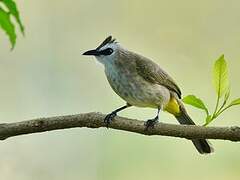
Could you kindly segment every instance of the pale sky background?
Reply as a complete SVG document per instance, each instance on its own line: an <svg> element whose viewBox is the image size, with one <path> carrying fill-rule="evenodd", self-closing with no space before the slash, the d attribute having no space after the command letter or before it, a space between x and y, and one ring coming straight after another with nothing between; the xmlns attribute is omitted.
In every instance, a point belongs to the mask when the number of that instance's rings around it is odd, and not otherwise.
<svg viewBox="0 0 240 180"><path fill-rule="evenodd" d="M126 47L152 59L163 67L178 83L184 95L195 94L207 102L209 108L214 109L215 95L211 80L213 62L224 53L229 66L232 93L230 97L235 98L239 97L240 37L240 1L232 0L174 1L154 0L144 1L79 0L25 1L17 1L23 22L26 28L26 36L22 37L19 32L16 47L11 53L8 40L4 33L0 30L0 80L1 84L0 103L0 119L2 123L18 121L41 117L72 114L95 111L107 113L124 104L122 100L113 92L107 82L101 65L97 64L95 60L81 55L84 51L95 47L110 34ZM133 179L142 180L149 179L153 180L164 179L206 180L210 179L223 180L234 180L239 179L240 173L240 149L239 144L225 141L211 141L215 148L215 154L208 156L202 156L198 154L192 144L187 140L175 138L154 136L148 137L136 134L102 128L94 130L83 128L57 131L16 137L0 142L0 179L17 180L56 180L75 179L98 180L128 180ZM214 122L210 126L221 126L240 125L239 106L230 110ZM119 115L145 120L155 115L155 110L145 108L132 108ZM197 124L203 124L203 113L187 106L189 112ZM165 113L161 113L161 122L176 123L176 119Z"/></svg>

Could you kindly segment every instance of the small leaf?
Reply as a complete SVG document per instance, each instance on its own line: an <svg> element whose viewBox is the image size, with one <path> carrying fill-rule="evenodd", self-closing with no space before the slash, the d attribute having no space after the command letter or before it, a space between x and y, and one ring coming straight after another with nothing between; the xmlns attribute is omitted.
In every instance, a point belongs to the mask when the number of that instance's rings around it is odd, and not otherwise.
<svg viewBox="0 0 240 180"><path fill-rule="evenodd" d="M20 18L18 9L17 8L16 3L12 0L2 0L2 1L8 9L9 10L9 14L10 13L13 15L17 22L19 26L22 33L23 35L24 33L24 27L22 23Z"/></svg>
<svg viewBox="0 0 240 180"><path fill-rule="evenodd" d="M226 61L224 57L224 55L222 55L215 63L214 67L213 76L213 80L216 91L217 94L219 98L223 96L227 91L229 88L228 70L228 67Z"/></svg>
<svg viewBox="0 0 240 180"><path fill-rule="evenodd" d="M197 108L202 109L206 112L207 115L209 115L208 109L207 108L201 99L200 99L193 95L189 95L183 98L183 100L184 103L191 105Z"/></svg>
<svg viewBox="0 0 240 180"><path fill-rule="evenodd" d="M229 106L240 105L240 98L237 99L232 101Z"/></svg>
<svg viewBox="0 0 240 180"><path fill-rule="evenodd" d="M12 49L13 49L16 42L16 35L14 26L10 19L10 14L4 10L0 7L0 25L2 28L6 33L9 37L10 41L12 45Z"/></svg>

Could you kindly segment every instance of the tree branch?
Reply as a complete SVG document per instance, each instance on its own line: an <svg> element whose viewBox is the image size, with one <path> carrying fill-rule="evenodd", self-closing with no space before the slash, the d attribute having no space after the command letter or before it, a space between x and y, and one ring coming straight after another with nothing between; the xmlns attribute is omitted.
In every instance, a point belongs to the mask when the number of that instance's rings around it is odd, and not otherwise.
<svg viewBox="0 0 240 180"><path fill-rule="evenodd" d="M138 133L145 135L155 135L170 136L191 139L203 138L206 139L218 139L234 141L240 141L240 127L207 127L187 125L178 125L162 123L158 123L153 129L145 130L144 122L142 121L120 117L116 117L114 121L110 124L109 128L115 129ZM100 113L96 113L92 112L92 113L79 114L75 115L60 116L44 118L40 118L32 120L25 121L13 123L8 123L0 124L0 140L4 140L10 137L27 134L49 131L61 129L73 128L80 127L97 128L106 126L103 122L105 115Z"/></svg>

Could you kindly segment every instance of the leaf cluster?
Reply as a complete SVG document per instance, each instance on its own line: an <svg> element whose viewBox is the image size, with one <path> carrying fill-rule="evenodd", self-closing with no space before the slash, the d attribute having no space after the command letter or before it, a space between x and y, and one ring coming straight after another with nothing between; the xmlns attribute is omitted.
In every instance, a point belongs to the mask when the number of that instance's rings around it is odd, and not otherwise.
<svg viewBox="0 0 240 180"><path fill-rule="evenodd" d="M183 102L192 106L196 108L200 109L204 111L206 115L204 127L210 123L226 110L233 106L240 105L240 98L238 98L228 103L230 95L230 86L228 70L228 66L226 61L224 57L224 55L223 55L217 59L214 65L213 70L213 82L215 89L217 97L215 108L212 114L209 113L209 110L203 101L199 98L194 95L189 95L183 98Z"/></svg>

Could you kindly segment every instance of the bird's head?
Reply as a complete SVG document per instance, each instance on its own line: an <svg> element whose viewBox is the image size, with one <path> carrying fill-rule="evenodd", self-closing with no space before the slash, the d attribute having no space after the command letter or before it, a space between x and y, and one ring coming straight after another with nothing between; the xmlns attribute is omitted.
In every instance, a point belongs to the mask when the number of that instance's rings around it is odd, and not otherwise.
<svg viewBox="0 0 240 180"><path fill-rule="evenodd" d="M95 49L84 52L83 55L94 56L95 56L98 61L105 65L105 64L109 63L113 61L117 58L117 53L121 48L119 44L119 43L116 42L115 39L112 38L112 36L109 36Z"/></svg>

